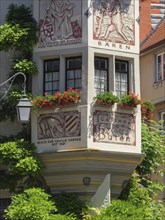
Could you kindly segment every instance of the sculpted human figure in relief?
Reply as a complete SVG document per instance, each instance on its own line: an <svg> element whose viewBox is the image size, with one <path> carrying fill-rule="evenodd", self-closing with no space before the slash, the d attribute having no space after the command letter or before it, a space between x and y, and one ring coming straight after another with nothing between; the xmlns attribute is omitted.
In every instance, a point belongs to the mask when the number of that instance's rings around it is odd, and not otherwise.
<svg viewBox="0 0 165 220"><path fill-rule="evenodd" d="M54 40L59 39L64 39L69 37L73 34L72 29L71 22L71 18L73 14L73 10L74 4L72 4L68 1L70 0L52 0L49 10L49 12L52 22L54 26Z"/></svg>
<svg viewBox="0 0 165 220"><path fill-rule="evenodd" d="M129 6L123 8L123 0L101 0L100 2L95 9L94 16L94 38L96 39L108 41L118 41L121 43L129 43L129 42L134 40L133 31L133 22L132 15L128 13L129 9Z"/></svg>

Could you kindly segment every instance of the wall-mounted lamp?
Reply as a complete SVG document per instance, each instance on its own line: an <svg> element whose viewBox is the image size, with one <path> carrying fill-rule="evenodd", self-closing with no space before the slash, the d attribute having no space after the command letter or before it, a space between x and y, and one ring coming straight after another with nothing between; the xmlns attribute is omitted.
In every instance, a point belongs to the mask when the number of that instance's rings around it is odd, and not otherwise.
<svg viewBox="0 0 165 220"><path fill-rule="evenodd" d="M22 75L24 77L24 81L22 85L23 89L23 93L22 97L16 107L17 111L17 114L18 120L24 128L25 127L26 127L29 122L30 118L30 116L32 105L29 100L26 96L26 77L24 73L20 72L19 72L15 74L14 75L4 82L0 84L0 89L2 86L2 89L0 91L0 102L6 97L15 79L18 75Z"/></svg>

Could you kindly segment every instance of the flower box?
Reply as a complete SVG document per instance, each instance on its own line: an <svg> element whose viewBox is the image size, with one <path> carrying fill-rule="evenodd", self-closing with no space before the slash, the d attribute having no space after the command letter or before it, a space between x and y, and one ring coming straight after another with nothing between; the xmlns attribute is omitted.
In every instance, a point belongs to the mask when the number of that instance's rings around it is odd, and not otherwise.
<svg viewBox="0 0 165 220"><path fill-rule="evenodd" d="M95 103L95 104L101 106L112 107L114 104L119 102L119 98L116 96L112 94L114 93L110 92L103 92L96 95L98 96L94 97Z"/></svg>
<svg viewBox="0 0 165 220"><path fill-rule="evenodd" d="M78 101L80 98L80 94L77 90L71 89L68 90L63 92L64 93L57 92L52 95L45 94L44 96L35 96L32 100L33 110L36 111L43 108L60 108L64 107L71 106L78 103Z"/></svg>
<svg viewBox="0 0 165 220"><path fill-rule="evenodd" d="M132 108L132 109L137 107L137 105L141 104L141 99L138 97L139 96L131 92L128 94L122 95L122 96L120 100L120 106L124 107L125 106L126 108L130 107L128 108Z"/></svg>

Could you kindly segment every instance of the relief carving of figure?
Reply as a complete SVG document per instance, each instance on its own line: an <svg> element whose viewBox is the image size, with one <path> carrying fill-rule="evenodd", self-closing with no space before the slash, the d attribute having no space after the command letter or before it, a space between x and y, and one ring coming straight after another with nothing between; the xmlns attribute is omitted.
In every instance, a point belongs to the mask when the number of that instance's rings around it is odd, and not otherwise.
<svg viewBox="0 0 165 220"><path fill-rule="evenodd" d="M63 136L64 128L63 130L63 125L62 121L61 121L57 118L49 116L45 117L43 117L39 122L39 133L41 137L46 139L47 138L52 138L59 137Z"/></svg>
<svg viewBox="0 0 165 220"><path fill-rule="evenodd" d="M59 39L66 38L70 37L73 33L72 31L71 18L73 14L73 10L74 4L72 4L68 1L70 0L53 0L50 6L49 13L52 20L52 22L54 25L54 30L55 36L54 34L55 39Z"/></svg>
<svg viewBox="0 0 165 220"><path fill-rule="evenodd" d="M109 41L115 41L117 38L117 42L125 43L129 43L129 42L134 40L133 31L133 18L128 13L128 9L123 9L122 2L122 0L102 0L101 3L101 8L100 10L100 5L96 6L99 8L95 8L94 17L94 33L95 39L97 39Z"/></svg>
<svg viewBox="0 0 165 220"><path fill-rule="evenodd" d="M40 21L39 43L40 47L44 46L44 48L47 44L47 43L54 42L55 42L55 45L64 45L68 43L72 40L79 41L78 38L79 40L82 36L81 17L81 0L80 1L74 0L41 0L40 9L41 10L40 14L40 18L39 23ZM44 45L45 42L46 44ZM50 43L49 45L50 48Z"/></svg>

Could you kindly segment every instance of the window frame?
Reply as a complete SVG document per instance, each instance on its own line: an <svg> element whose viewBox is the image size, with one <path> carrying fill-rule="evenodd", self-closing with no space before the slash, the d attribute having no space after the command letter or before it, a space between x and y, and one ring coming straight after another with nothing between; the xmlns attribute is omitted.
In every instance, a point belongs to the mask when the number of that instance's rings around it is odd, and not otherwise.
<svg viewBox="0 0 165 220"><path fill-rule="evenodd" d="M74 78L71 80L74 80L74 87L71 89L76 89L81 90L82 88L82 56L74 56L72 57L68 57L66 58L65 71L66 72L65 75L65 89L67 90L70 88L67 87L68 77L67 79L67 74L69 70L73 70L74 72ZM72 60L70 59L74 59L74 65L75 65L75 60L77 59L81 59L81 69L79 68L77 68L74 66L74 68L67 68L67 64L68 60ZM75 78L75 70L81 70L81 76L80 78ZM75 87L75 80L77 79L81 79L81 86L79 87Z"/></svg>
<svg viewBox="0 0 165 220"><path fill-rule="evenodd" d="M109 90L109 77L110 79L109 74L109 58L100 56L94 56L94 89L97 94L97 90L100 88L96 88L95 85L95 78L96 80L95 76L96 70L104 70L105 71L106 69L107 73L107 79L106 82L107 80L107 84L106 87L107 85L107 90L105 91L104 89L104 92L108 92ZM100 68L96 69L95 64L95 59L106 60L107 62L107 69ZM99 94L101 92L100 90ZM100 89L101 91L101 88Z"/></svg>
<svg viewBox="0 0 165 220"><path fill-rule="evenodd" d="M160 120L163 121L163 129L165 132L165 120L163 119L165 116L165 111L161 111L163 112L160 112Z"/></svg>
<svg viewBox="0 0 165 220"><path fill-rule="evenodd" d="M43 92L44 94L50 92L52 93L50 94L54 94L56 92L60 91L60 59L58 58L54 58L56 59L50 59L44 60L44 70L43 85ZM49 73L49 71L45 71L46 67L45 69L46 63L46 62L50 62L53 61L57 61L59 62L58 69L58 73L59 75L58 80L53 80L53 76L52 79L52 81L48 81L52 83L52 90L46 91L46 73ZM57 82L58 81L59 88L57 89L59 90L53 89L53 82ZM50 73L53 72L52 70ZM56 72L55 70L54 72Z"/></svg>
<svg viewBox="0 0 165 220"><path fill-rule="evenodd" d="M156 54L155 63L156 67L155 68L155 73L156 71L155 76L155 82L158 83L156 82L160 82L164 80L165 80L165 52L160 52L162 53ZM161 62L160 66L161 65L160 67L161 71L160 70L161 78L160 80L159 77L159 67L158 58L161 57Z"/></svg>
<svg viewBox="0 0 165 220"><path fill-rule="evenodd" d="M128 94L130 90L130 75L129 66L130 62L129 64L130 61L128 60L124 60L119 58L115 58L114 66L115 64L114 73L114 91L116 94L117 96L117 92L120 92L120 97L122 94L121 88L120 90L116 90L116 72L117 74L116 67L116 62L122 62L127 64L127 72L121 72L121 71L117 73L121 73L120 74L122 73L127 75L127 92L126 90L127 94ZM121 87L121 80L119 81L120 83L120 89Z"/></svg>

